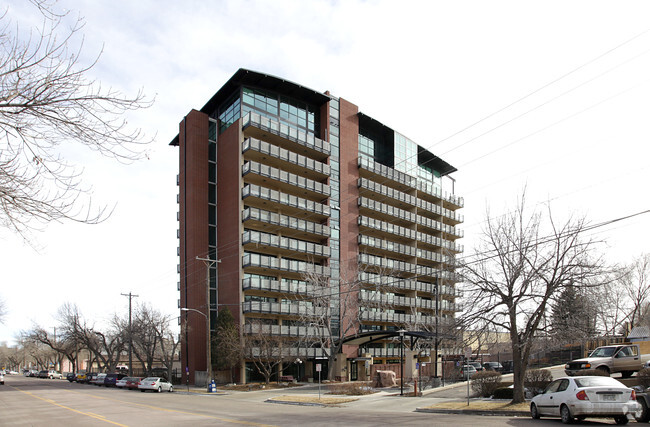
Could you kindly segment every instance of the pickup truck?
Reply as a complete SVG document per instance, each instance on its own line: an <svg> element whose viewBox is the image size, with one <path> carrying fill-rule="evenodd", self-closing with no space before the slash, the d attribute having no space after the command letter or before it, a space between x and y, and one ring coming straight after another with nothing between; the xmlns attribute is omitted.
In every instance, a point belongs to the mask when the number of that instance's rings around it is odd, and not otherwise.
<svg viewBox="0 0 650 427"><path fill-rule="evenodd" d="M633 373L642 369L647 361L650 361L650 354L641 355L638 344L621 344L619 345L614 345L598 347L586 358L579 359L568 362L565 366L565 373L570 376L576 375L578 371L586 369L598 369L606 372L610 374L620 372L623 378L631 377Z"/></svg>

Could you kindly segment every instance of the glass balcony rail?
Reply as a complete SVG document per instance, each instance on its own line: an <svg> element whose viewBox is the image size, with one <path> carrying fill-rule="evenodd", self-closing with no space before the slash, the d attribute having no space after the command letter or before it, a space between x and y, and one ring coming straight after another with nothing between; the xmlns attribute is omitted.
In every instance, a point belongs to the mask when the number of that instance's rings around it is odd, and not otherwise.
<svg viewBox="0 0 650 427"><path fill-rule="evenodd" d="M312 295L314 291L313 286L301 281L294 281L288 282L284 280L271 280L258 277L247 277L242 280L242 290L256 290L301 295Z"/></svg>
<svg viewBox="0 0 650 427"><path fill-rule="evenodd" d="M358 167L365 169L389 179L412 188L415 188L417 178L374 161L364 156L358 157Z"/></svg>
<svg viewBox="0 0 650 427"><path fill-rule="evenodd" d="M413 279L407 279L367 272L361 272L358 276L360 282L381 288L392 289L398 289L416 291L431 294L435 294L436 288L436 284L431 282L424 282ZM461 291L454 286L445 285L441 285L441 295L461 296ZM439 271L433 276L442 278L444 280L457 282L459 278L457 274L445 271Z"/></svg>
<svg viewBox="0 0 650 427"><path fill-rule="evenodd" d="M311 170L326 176L330 175L330 166L324 163L285 149L255 138L247 138L242 145L242 153L252 150L300 167Z"/></svg>
<svg viewBox="0 0 650 427"><path fill-rule="evenodd" d="M410 263L389 258L386 258L369 254L359 254L358 259L359 263L379 267L391 271L404 272L421 277L436 277L440 275L444 276L447 272L441 272L439 269L427 266Z"/></svg>
<svg viewBox="0 0 650 427"><path fill-rule="evenodd" d="M330 144L327 142L315 137L313 134L307 134L287 125L252 112L248 112L244 117L242 121L242 129L252 126L304 146L311 149L327 155L330 155Z"/></svg>
<svg viewBox="0 0 650 427"><path fill-rule="evenodd" d="M243 210L242 221L253 220L275 225L325 237L329 237L330 233L330 229L328 226L305 220L256 208L252 207L248 207Z"/></svg>
<svg viewBox="0 0 650 427"><path fill-rule="evenodd" d="M380 202L364 197L360 197L358 200L358 206L364 208L368 209L394 217L399 218L415 224L417 215L396 207Z"/></svg>
<svg viewBox="0 0 650 427"><path fill-rule="evenodd" d="M454 242L439 238L426 233L420 232L416 232L416 239L420 242L433 246L437 246L459 253L463 251L463 246Z"/></svg>
<svg viewBox="0 0 650 427"><path fill-rule="evenodd" d="M261 313L285 315L298 316L310 316L319 317L329 315L329 308L325 307L318 307L310 306L298 303L276 303L253 301L243 302L243 313Z"/></svg>
<svg viewBox="0 0 650 427"><path fill-rule="evenodd" d="M417 237L417 233L415 230L411 230L407 228L395 225L388 222L375 219L364 216L358 216L358 225L374 229L380 231L400 236L404 238L413 240Z"/></svg>
<svg viewBox="0 0 650 427"><path fill-rule="evenodd" d="M323 359L328 356L327 349L312 347L285 347L274 349L273 348L269 355L269 349L264 349L256 347L252 347L248 356L256 357L265 356L276 358L295 358L299 357L307 359L310 358L318 358Z"/></svg>
<svg viewBox="0 0 650 427"><path fill-rule="evenodd" d="M435 308L435 301L419 298L396 296L392 293L383 293L376 291L371 291L362 289L359 293L359 300L372 306L380 307L389 306L393 307L396 306L402 306L414 308L433 309Z"/></svg>
<svg viewBox="0 0 650 427"><path fill-rule="evenodd" d="M308 200L303 198L273 190L253 184L246 184L242 190L242 199L249 197L254 197L278 203L329 217L330 215L331 209L328 205Z"/></svg>
<svg viewBox="0 0 650 427"><path fill-rule="evenodd" d="M436 220L423 216L419 215L415 215L416 220L417 224L431 229L453 235L459 237L463 237L464 235L463 230L457 229L457 227L452 226L448 225Z"/></svg>
<svg viewBox="0 0 650 427"><path fill-rule="evenodd" d="M253 173L265 177L287 184L294 186L302 190L307 190L318 193L324 196L329 196L330 192L330 188L328 185L300 176L266 165L252 161L244 162L242 169L242 177L249 173Z"/></svg>
<svg viewBox="0 0 650 427"><path fill-rule="evenodd" d="M360 234L358 237L358 244L362 246L366 246L388 251L398 253L402 255L414 257L418 253L418 249L411 246L406 245L378 238L367 236Z"/></svg>
<svg viewBox="0 0 650 427"><path fill-rule="evenodd" d="M373 192L392 199L400 201L408 205L415 207L417 204L417 198L416 198L405 193L367 179L365 178L359 178L357 183L359 188Z"/></svg>
<svg viewBox="0 0 650 427"><path fill-rule="evenodd" d="M302 274L306 272L313 272L320 275L329 276L330 272L329 267L314 264L302 261L282 258L278 258L266 255L250 253L245 253L242 259L243 267L255 267L268 268L287 271Z"/></svg>
<svg viewBox="0 0 650 427"><path fill-rule="evenodd" d="M291 238L278 236L274 234L251 230L246 230L242 236L242 244L253 243L271 246L277 248L289 250L302 253L310 254L322 257L329 257L330 253L330 248L322 245Z"/></svg>
<svg viewBox="0 0 650 427"><path fill-rule="evenodd" d="M422 192L433 197L446 201L461 209L464 205L464 198L451 194L447 192L443 192L440 187L429 182L421 180L417 180L417 189Z"/></svg>
<svg viewBox="0 0 650 427"><path fill-rule="evenodd" d="M244 324L244 334L261 334L277 336L306 337L324 337L327 333L327 329L322 327L304 326L276 325L256 324Z"/></svg>

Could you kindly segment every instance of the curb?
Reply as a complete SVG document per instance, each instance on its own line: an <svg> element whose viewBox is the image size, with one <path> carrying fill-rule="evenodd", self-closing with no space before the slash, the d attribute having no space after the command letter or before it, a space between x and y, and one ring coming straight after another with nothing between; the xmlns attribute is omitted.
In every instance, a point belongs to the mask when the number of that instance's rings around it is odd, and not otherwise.
<svg viewBox="0 0 650 427"><path fill-rule="evenodd" d="M329 407L334 405L329 405L320 403L302 402L287 401L279 400L268 399L263 402L268 403L283 404L299 406L306 406L325 407Z"/></svg>
<svg viewBox="0 0 650 427"><path fill-rule="evenodd" d="M450 414L482 415L489 416L503 416L526 417L530 417L530 412L526 411L516 411L494 410L451 409L436 409L420 408L416 408L415 412L433 413Z"/></svg>

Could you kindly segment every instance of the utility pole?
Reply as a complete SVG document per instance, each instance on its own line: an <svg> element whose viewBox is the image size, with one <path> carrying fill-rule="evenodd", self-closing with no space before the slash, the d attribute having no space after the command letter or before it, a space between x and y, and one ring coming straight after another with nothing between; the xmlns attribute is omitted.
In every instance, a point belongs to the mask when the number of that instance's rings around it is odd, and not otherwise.
<svg viewBox="0 0 650 427"><path fill-rule="evenodd" d="M130 291L128 295L123 293L121 295L129 298L129 325L128 329L129 341L129 362L128 375L132 377L132 298L137 297L139 295L134 295Z"/></svg>
<svg viewBox="0 0 650 427"><path fill-rule="evenodd" d="M197 255L195 259L202 261L206 264L206 321L207 347L206 351L207 367L207 384L209 388L212 378L212 366L211 343L211 324L210 319L211 315L210 292L210 269L221 261L220 259L214 260L207 258L201 258ZM218 282L215 291L216 291L215 301L215 305L218 314ZM215 275L215 281L219 282L218 279Z"/></svg>

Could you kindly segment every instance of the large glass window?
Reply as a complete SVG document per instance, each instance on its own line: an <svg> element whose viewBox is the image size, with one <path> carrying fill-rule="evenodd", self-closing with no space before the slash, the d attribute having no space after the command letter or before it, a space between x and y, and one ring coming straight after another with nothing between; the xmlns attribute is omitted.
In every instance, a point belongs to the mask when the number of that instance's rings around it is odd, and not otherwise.
<svg viewBox="0 0 650 427"><path fill-rule="evenodd" d="M226 102L223 105L219 110L219 134L223 133L227 128L240 118L241 111L239 93L237 92Z"/></svg>
<svg viewBox="0 0 650 427"><path fill-rule="evenodd" d="M274 119L279 119L293 127L314 134L319 128L319 114L317 108L306 103L289 97L279 95L273 92L254 88L244 87L242 93L242 115L252 110L262 115Z"/></svg>
<svg viewBox="0 0 650 427"><path fill-rule="evenodd" d="M375 152L375 142L371 139L363 135L359 134L359 139L358 137L359 145L359 153L368 157L374 160Z"/></svg>

